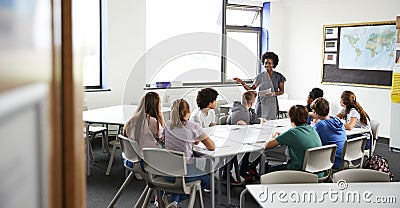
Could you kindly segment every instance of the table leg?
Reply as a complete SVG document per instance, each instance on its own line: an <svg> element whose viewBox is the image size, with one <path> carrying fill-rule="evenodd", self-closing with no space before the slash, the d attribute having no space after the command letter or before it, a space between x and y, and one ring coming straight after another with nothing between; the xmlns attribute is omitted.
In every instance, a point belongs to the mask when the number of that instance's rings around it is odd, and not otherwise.
<svg viewBox="0 0 400 208"><path fill-rule="evenodd" d="M90 176L90 155L89 157L90 151L90 143L89 126L91 124L87 123L86 124L86 152L87 168L87 176Z"/></svg>
<svg viewBox="0 0 400 208"><path fill-rule="evenodd" d="M226 169L227 167L227 175L226 173L227 179L226 179L227 181L227 193L228 203L230 206L231 202L231 181L230 172L232 165L233 164L229 161L228 163L227 161L226 167L227 165Z"/></svg>
<svg viewBox="0 0 400 208"><path fill-rule="evenodd" d="M218 180L218 196L217 200L218 204L220 204L222 200L221 201L222 195L221 197L222 193L222 188L221 184L222 176L222 168L218 168L218 177L219 175Z"/></svg>
<svg viewBox="0 0 400 208"><path fill-rule="evenodd" d="M212 160L210 160L211 164L210 170L211 174L211 181L210 179L211 187L211 207L214 208L215 208L215 174L213 168L214 170L214 161Z"/></svg>

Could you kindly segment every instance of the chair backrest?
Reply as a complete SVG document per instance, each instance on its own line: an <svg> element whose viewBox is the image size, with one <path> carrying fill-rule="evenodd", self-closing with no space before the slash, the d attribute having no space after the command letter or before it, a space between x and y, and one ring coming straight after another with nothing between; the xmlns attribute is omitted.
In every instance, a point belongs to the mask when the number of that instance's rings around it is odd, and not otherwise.
<svg viewBox="0 0 400 208"><path fill-rule="evenodd" d="M132 139L130 139L122 135L118 135L118 137L120 140L122 155L123 158L132 162L138 162L143 158L140 154L138 150L138 145L136 141Z"/></svg>
<svg viewBox="0 0 400 208"><path fill-rule="evenodd" d="M219 106L224 105L229 103L225 100L218 100L217 99L216 104L215 112L219 118L219 116L227 115L229 112L229 108L222 108Z"/></svg>
<svg viewBox="0 0 400 208"><path fill-rule="evenodd" d="M169 150L157 148L144 148L143 153L145 164L145 170L149 173L154 175L163 176L169 176L176 177L185 176L187 172L186 165L186 160L183 152L180 152Z"/></svg>
<svg viewBox="0 0 400 208"><path fill-rule="evenodd" d="M228 115L225 115L218 118L218 124L221 125L226 125L227 123L227 121Z"/></svg>
<svg viewBox="0 0 400 208"><path fill-rule="evenodd" d="M336 149L336 145L334 144L330 144L332 145L327 145L319 147L311 148L307 149L306 152L303 164L303 170L313 173L319 172L331 169L334 163Z"/></svg>
<svg viewBox="0 0 400 208"><path fill-rule="evenodd" d="M377 138L378 140L379 127L380 125L378 121L374 120L370 120L371 129L372 133L372 137L373 141L371 141L373 145L371 146L372 150L372 152L374 151L376 143Z"/></svg>
<svg viewBox="0 0 400 208"><path fill-rule="evenodd" d="M262 175L260 179L261 184L286 184L305 183L318 183L318 176L315 174L305 172L301 171L289 170L280 170L282 171L277 171Z"/></svg>
<svg viewBox="0 0 400 208"><path fill-rule="evenodd" d="M352 161L359 159L362 159L364 156L364 151L367 139L367 137L365 136L361 136L359 137L358 137L346 140L342 151L342 160L345 162L342 164L342 168L343 168L345 164L344 163Z"/></svg>
<svg viewBox="0 0 400 208"><path fill-rule="evenodd" d="M347 182L390 182L390 178L388 173L382 172L376 170L366 169L347 169L340 171L333 174L333 178L332 179L334 183L338 182L340 180L344 180Z"/></svg>

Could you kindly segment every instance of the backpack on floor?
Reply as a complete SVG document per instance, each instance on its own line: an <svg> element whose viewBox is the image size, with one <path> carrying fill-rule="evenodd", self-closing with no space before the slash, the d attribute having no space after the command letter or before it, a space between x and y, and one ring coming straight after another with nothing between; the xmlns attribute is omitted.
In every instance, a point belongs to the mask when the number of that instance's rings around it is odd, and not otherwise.
<svg viewBox="0 0 400 208"><path fill-rule="evenodd" d="M386 159L379 155L374 155L370 157L364 162L363 167L364 169L368 169L377 170L381 172L384 172L389 174L390 180L392 182L394 181L394 177L392 173L390 172L389 163Z"/></svg>

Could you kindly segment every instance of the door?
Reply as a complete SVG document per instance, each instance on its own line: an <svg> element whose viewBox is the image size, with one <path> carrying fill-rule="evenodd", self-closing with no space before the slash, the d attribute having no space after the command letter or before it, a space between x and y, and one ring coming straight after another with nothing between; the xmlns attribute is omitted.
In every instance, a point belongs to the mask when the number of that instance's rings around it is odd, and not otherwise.
<svg viewBox="0 0 400 208"><path fill-rule="evenodd" d="M72 68L71 9L71 0L33 0L29 1L13 0L0 0L0 137L2 141L0 155L2 159L0 172L3 176L0 180L0 207L86 207L84 140L82 136L82 121L81 117L82 95L81 79L79 69Z"/></svg>

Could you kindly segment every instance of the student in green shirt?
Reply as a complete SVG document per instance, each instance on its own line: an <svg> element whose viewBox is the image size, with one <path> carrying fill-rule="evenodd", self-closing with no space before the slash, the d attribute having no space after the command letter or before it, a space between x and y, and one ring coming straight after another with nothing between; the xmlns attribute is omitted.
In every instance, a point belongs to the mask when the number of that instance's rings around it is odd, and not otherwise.
<svg viewBox="0 0 400 208"><path fill-rule="evenodd" d="M302 170L305 153L307 149L322 146L321 141L317 133L313 127L307 125L308 111L304 106L300 105L296 105L291 107L288 113L291 122L292 128L283 133L277 132L273 135L271 140L266 143L266 148L271 148L275 147L279 145L285 145L289 147L290 161L286 164L274 167L270 167L267 172L286 169L293 170Z"/></svg>

